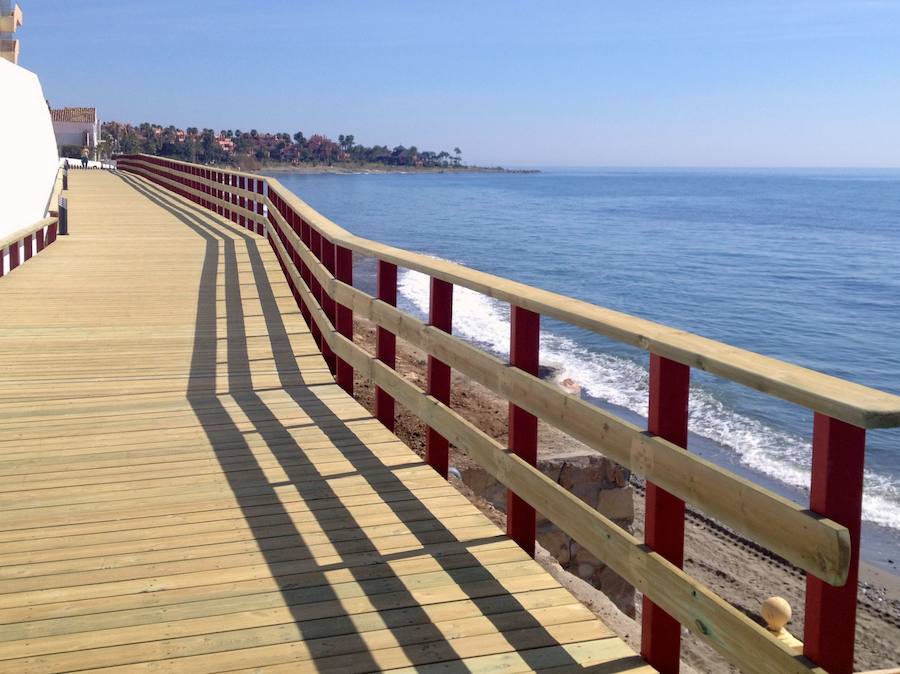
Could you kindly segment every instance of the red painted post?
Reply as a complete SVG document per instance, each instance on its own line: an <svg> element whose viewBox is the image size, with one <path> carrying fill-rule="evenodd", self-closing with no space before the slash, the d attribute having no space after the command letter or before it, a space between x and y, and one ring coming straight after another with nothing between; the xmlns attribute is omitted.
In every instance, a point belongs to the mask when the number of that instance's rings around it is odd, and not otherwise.
<svg viewBox="0 0 900 674"><path fill-rule="evenodd" d="M181 186L176 190L179 195L183 196L187 196L184 188L186 181L184 174L184 170L182 166L173 162L169 162L168 167L175 170L179 173L178 174L175 179L178 183Z"/></svg>
<svg viewBox="0 0 900 674"><path fill-rule="evenodd" d="M312 240L312 229L308 222L301 221L301 240L306 247L314 256ZM314 280L310 268L305 264L300 274L315 299L317 297L314 288ZM311 308L307 305L307 321L315 341L321 350L320 336L315 322L312 318L311 312Z"/></svg>
<svg viewBox="0 0 900 674"><path fill-rule="evenodd" d="M333 243L324 236L320 236L320 260L331 275L335 276L335 247ZM335 315L335 302L320 285L321 293L321 304L324 310L326 316L332 327L336 326ZM332 374L336 376L337 368L337 359L331 348L326 348L325 355L325 359Z"/></svg>
<svg viewBox="0 0 900 674"><path fill-rule="evenodd" d="M853 670L858 581L865 445L865 430L816 412L814 420L810 509L848 528L851 541L851 553L847 583L840 587L835 587L807 573L804 636L804 655L831 674L850 674Z"/></svg>
<svg viewBox="0 0 900 674"><path fill-rule="evenodd" d="M225 187L226 175L224 172L217 172L217 181L219 185L219 188L217 192L217 197L224 202L226 199L226 191ZM219 214L226 218L229 218L229 211L224 204L220 204L218 207Z"/></svg>
<svg viewBox="0 0 900 674"><path fill-rule="evenodd" d="M36 244L38 252L42 251L45 246L45 240L44 231L43 227L38 229L36 233Z"/></svg>
<svg viewBox="0 0 900 674"><path fill-rule="evenodd" d="M298 239L300 239L300 218L291 207L285 215L291 229ZM302 277L302 262L299 253L298 248L292 244L288 244L291 259L298 274ZM303 303L298 288L293 279L289 277L290 284L295 301L300 311L301 315L305 317Z"/></svg>
<svg viewBox="0 0 900 674"><path fill-rule="evenodd" d="M296 232L300 241L299 245L309 248L309 227L302 219L299 215L296 215ZM298 250L297 260L298 268L301 279L306 286L310 289L309 270ZM304 301L300 303L301 314L308 326L311 323L309 308Z"/></svg>
<svg viewBox="0 0 900 674"><path fill-rule="evenodd" d="M397 306L397 266L378 259L377 274L377 295L378 299L392 306ZM376 357L391 368L395 368L396 362L396 336L385 328L377 327L376 335ZM379 421L391 431L395 429L395 400L384 390L376 386L375 413Z"/></svg>
<svg viewBox="0 0 900 674"><path fill-rule="evenodd" d="M651 353L650 363L648 431L682 447L687 447L687 433L690 367ZM683 567L684 545L684 502L648 481L646 485L645 544L679 568ZM662 674L674 674L679 671L680 657L680 624L645 596L643 600L641 656Z"/></svg>
<svg viewBox="0 0 900 674"><path fill-rule="evenodd" d="M217 172L217 181L219 188L217 191L217 196L222 202L226 201L226 192L225 188L226 174L223 172ZM218 214L226 218L229 218L229 211L223 203L218 206Z"/></svg>
<svg viewBox="0 0 900 674"><path fill-rule="evenodd" d="M275 249L274 243L270 231L274 231L276 235L283 244L284 240L279 230L276 225L276 221L274 215L273 210L280 210L277 194L269 194L269 200L271 205L266 212L266 221L271 225L271 229L265 229L265 235L274 251ZM282 267L284 273L286 270L283 259L282 261L279 256L279 261Z"/></svg>
<svg viewBox="0 0 900 674"><path fill-rule="evenodd" d="M23 240L23 249L24 261L29 260L32 256L33 252L32 235L30 234L25 236Z"/></svg>
<svg viewBox="0 0 900 674"><path fill-rule="evenodd" d="M331 353L331 349L324 340L322 336L321 331L317 323L313 320L312 325L313 336L319 347L320 351L327 361ZM319 232L310 226L310 250L316 259L321 260L321 248L322 238ZM320 283L310 269L310 280L313 297L321 309L323 305L322 297L323 293Z"/></svg>
<svg viewBox="0 0 900 674"><path fill-rule="evenodd" d="M256 190L257 194L262 195L264 194L264 181L260 179L256 179ZM264 216L264 204L262 199L260 198L256 203L257 214L260 216ZM265 232L265 224L262 222L263 218L259 217L260 222L257 223L256 233L263 236Z"/></svg>
<svg viewBox="0 0 900 674"><path fill-rule="evenodd" d="M429 324L448 333L452 331L452 315L453 285L448 282L432 277L430 291ZM427 360L427 393L446 405L450 403L451 368L446 364L430 355ZM449 442L429 426L426 441L426 460L442 477L447 478L449 465Z"/></svg>
<svg viewBox="0 0 900 674"><path fill-rule="evenodd" d="M336 279L352 286L353 279L352 268L352 250L340 246L335 246L334 261ZM336 329L343 336L353 342L353 315L352 308L336 303ZM354 371L352 365L342 359L338 359L336 377L338 385L351 395L353 394L354 384Z"/></svg>
<svg viewBox="0 0 900 674"><path fill-rule="evenodd" d="M512 305L511 312L510 365L538 376L539 360L540 314ZM509 447L512 452L534 467L537 462L537 445L538 421L535 416L511 403L509 407ZM534 508L520 498L512 490L507 490L507 534L533 558L535 553L536 517Z"/></svg>
<svg viewBox="0 0 900 674"><path fill-rule="evenodd" d="M19 249L19 242L15 241L10 244L9 249L9 270L11 271L19 266L20 262Z"/></svg>
<svg viewBox="0 0 900 674"><path fill-rule="evenodd" d="M58 220L53 222L48 226L47 241L46 245L50 246L49 245L55 241L57 237L58 227Z"/></svg>
<svg viewBox="0 0 900 674"><path fill-rule="evenodd" d="M238 196L236 190L238 182L238 176L230 173L229 183L230 189L230 203L237 208L238 202ZM239 217L235 207L231 211L231 219L233 223L237 224L239 220Z"/></svg>
<svg viewBox="0 0 900 674"><path fill-rule="evenodd" d="M238 184L239 188L243 190L246 189L246 179L243 175L238 178ZM246 228L247 224L247 220L245 215L241 214L238 220L239 225ZM241 208L246 209L247 207L247 200L245 196L241 196L238 203Z"/></svg>
<svg viewBox="0 0 900 674"><path fill-rule="evenodd" d="M219 198L226 203L231 200L227 188L227 183L229 176L226 172L218 172L220 189L219 192ZM225 205L220 205L220 213L225 219L230 219L230 209Z"/></svg>

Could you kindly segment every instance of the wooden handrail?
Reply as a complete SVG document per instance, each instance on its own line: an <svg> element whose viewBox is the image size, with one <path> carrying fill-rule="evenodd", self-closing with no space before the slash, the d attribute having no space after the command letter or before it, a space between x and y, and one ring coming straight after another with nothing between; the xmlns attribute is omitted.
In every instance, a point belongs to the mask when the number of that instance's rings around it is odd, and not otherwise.
<svg viewBox="0 0 900 674"><path fill-rule="evenodd" d="M442 260L372 241L352 234L316 211L271 177L264 177L269 187L304 219L331 242L365 256L372 257L446 281L559 320L714 374L860 427L870 429L900 426L900 397L664 325ZM259 180L260 176L227 170L230 175L244 176ZM211 186L219 184L194 176L195 181ZM156 165L157 170L176 175L176 171ZM176 164L191 166L175 160L165 160ZM243 194L240 189L230 188L234 193Z"/></svg>
<svg viewBox="0 0 900 674"><path fill-rule="evenodd" d="M651 435L599 407L565 393L556 386L535 376L509 366L499 359L442 330L433 327L334 278L291 231L281 214L272 210L281 230L328 295L341 304L437 358L506 399L659 485L806 570L837 585L844 584L850 552L850 543L846 528L803 509L793 502L769 491L665 440Z"/></svg>
<svg viewBox="0 0 900 674"><path fill-rule="evenodd" d="M15 269L32 257L34 253L40 253L57 239L59 221L57 217L50 217L41 220L27 227L14 232L0 239L0 278L7 273L3 252L9 250L9 272ZM20 256L20 243L22 244Z"/></svg>
<svg viewBox="0 0 900 674"><path fill-rule="evenodd" d="M266 178L271 188L305 219L333 242L363 255L390 262L516 305L708 372L864 428L900 427L900 397L650 321L449 262L375 242L353 235L321 215L272 178Z"/></svg>
<svg viewBox="0 0 900 674"><path fill-rule="evenodd" d="M26 227L0 238L0 249L4 250L14 243L18 243L27 237L35 235L39 231L41 231L57 223L59 218L53 217L48 217Z"/></svg>
<svg viewBox="0 0 900 674"><path fill-rule="evenodd" d="M269 238L310 329L340 385L351 392L353 370L372 380L378 390L377 418L392 424L394 399L421 418L432 432L463 448L522 501L535 508L645 594L645 604L665 621L644 623L642 654L662 672L677 670L679 633L664 622L673 618L702 637L744 671L819 671L811 660L834 674L852 671L865 429L900 425L900 398L634 317L439 260L356 237L313 210L273 179L212 169L159 158L140 156L123 158L122 167ZM394 335L419 347L444 368L452 367L509 400L521 413L538 417L648 478L648 487L680 507L685 500L808 571L804 657L795 656L767 632L681 570L682 515L647 523L647 535L669 528L672 549L643 545L539 472L533 464L509 451L451 410L445 393L432 397L392 370ZM663 406L651 411L651 423L665 422L654 435L588 403L449 334L442 321L429 325L393 307L397 266L427 273L434 284L460 285L511 303L511 311L550 316L651 351L651 386L663 396ZM697 367L815 410L810 511L683 449L688 368ZM349 270L350 251L379 260L379 300L353 287ZM352 343L352 312L372 320L379 332L379 359ZM437 300L449 317L451 294ZM526 348L536 357L534 326ZM666 386L659 372L678 374ZM441 472L443 458L429 461Z"/></svg>

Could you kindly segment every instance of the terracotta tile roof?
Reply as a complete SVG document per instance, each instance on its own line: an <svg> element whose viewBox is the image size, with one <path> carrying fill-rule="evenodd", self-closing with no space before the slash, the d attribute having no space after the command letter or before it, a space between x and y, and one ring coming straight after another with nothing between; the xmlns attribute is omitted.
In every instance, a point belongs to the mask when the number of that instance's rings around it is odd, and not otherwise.
<svg viewBox="0 0 900 674"><path fill-rule="evenodd" d="M59 109L51 109L51 115L52 121L67 122L94 122L96 119L96 108L78 107L67 107Z"/></svg>

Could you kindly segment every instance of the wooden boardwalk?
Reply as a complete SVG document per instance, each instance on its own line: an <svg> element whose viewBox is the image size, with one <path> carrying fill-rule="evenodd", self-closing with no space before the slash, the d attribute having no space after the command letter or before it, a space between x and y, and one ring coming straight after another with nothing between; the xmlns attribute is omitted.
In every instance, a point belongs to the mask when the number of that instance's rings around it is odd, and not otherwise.
<svg viewBox="0 0 900 674"><path fill-rule="evenodd" d="M70 178L71 233L0 281L0 638L0 672L223 672L370 671L414 668L424 671L650 671L633 652L466 500L336 385L302 319L267 241L134 177L101 172L73 172Z"/></svg>

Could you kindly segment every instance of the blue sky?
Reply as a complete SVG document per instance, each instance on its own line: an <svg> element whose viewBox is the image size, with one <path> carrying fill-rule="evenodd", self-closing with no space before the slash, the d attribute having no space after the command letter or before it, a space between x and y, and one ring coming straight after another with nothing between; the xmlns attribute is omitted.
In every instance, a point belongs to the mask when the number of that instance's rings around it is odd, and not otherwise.
<svg viewBox="0 0 900 674"><path fill-rule="evenodd" d="M19 0L24 12L21 65L39 73L51 105L97 105L103 119L203 127L355 135L358 142L415 145L422 149L461 149L467 162L515 165L618 166L900 166L900 1L839 0L751 2L590 2L466 1L440 2L240 0Z"/></svg>

